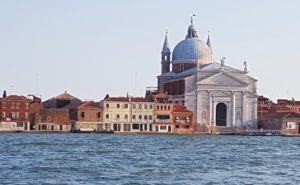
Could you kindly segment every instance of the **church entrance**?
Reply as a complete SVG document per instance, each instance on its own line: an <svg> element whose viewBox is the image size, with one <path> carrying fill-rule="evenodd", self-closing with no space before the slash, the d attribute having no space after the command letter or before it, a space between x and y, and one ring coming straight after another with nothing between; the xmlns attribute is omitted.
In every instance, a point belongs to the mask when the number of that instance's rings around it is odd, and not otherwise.
<svg viewBox="0 0 300 185"><path fill-rule="evenodd" d="M216 108L216 126L226 126L227 114L227 106L223 103L219 103Z"/></svg>

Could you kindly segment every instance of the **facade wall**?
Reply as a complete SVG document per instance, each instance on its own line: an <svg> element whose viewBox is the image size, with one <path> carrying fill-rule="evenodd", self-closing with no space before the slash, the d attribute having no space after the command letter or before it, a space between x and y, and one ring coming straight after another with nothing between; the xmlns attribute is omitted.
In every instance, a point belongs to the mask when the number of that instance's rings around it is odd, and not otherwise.
<svg viewBox="0 0 300 185"><path fill-rule="evenodd" d="M257 128L257 97L255 94L255 89L252 87L256 86L256 82L252 81L250 86L231 86L226 83L234 83L232 82L225 82L222 78L216 79L212 79L209 83L209 81L206 82L207 84L197 84L196 79L199 81L205 79L207 75L210 76L214 74L206 74L206 75L199 73L197 79L194 75L186 78L186 83L185 104L187 108L193 112L195 121L195 126L198 130L204 127L209 127L216 126L216 110L219 103L224 103L227 109L226 114L226 127L236 127ZM251 91L247 91L250 87Z"/></svg>
<svg viewBox="0 0 300 185"><path fill-rule="evenodd" d="M117 102L106 101L104 102L103 121L104 123L108 123L111 125L111 129L115 130L116 131L125 131L123 132L130 131L136 132L143 131L150 131L152 128L152 124L154 119L153 114L153 109L154 103L152 102Z"/></svg>
<svg viewBox="0 0 300 185"><path fill-rule="evenodd" d="M67 109L46 108L41 110L35 114L35 130L44 131L70 131L71 127L71 125L69 117L69 110Z"/></svg>
<svg viewBox="0 0 300 185"><path fill-rule="evenodd" d="M0 100L0 131L21 131L30 130L30 109L29 104L30 102L26 97L22 96L11 95Z"/></svg>

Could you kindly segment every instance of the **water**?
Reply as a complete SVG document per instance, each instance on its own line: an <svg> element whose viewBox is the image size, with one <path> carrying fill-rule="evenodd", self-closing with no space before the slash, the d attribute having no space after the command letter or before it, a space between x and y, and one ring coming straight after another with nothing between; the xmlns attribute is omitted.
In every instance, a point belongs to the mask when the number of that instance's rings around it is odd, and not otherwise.
<svg viewBox="0 0 300 185"><path fill-rule="evenodd" d="M155 184L159 185L170 184L247 184L300 184L300 162L299 158L300 138L276 137L219 136L146 135L65 134L0 134L0 184L110 184Z"/></svg>

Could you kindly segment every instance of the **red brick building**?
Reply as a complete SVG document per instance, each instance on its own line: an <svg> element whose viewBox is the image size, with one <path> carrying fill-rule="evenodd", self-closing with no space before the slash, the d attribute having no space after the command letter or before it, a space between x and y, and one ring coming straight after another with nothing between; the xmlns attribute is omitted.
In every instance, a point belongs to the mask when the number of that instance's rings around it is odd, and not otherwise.
<svg viewBox="0 0 300 185"><path fill-rule="evenodd" d="M48 100L42 103L35 98L32 98L37 101L32 101L31 105L31 109L33 125L34 129L39 131L62 132L67 132L71 131L71 127L70 114L68 106L75 104L81 104L81 100L71 95L66 92L62 93L64 94L59 95Z"/></svg>
<svg viewBox="0 0 300 185"><path fill-rule="evenodd" d="M274 103L266 97L260 96L258 99L258 109L257 107L258 113L258 125L260 129L275 130L279 130L285 133L294 134L298 134L300 129L300 101L295 101L294 99L290 100L284 99L279 99L278 98L277 103Z"/></svg>
<svg viewBox="0 0 300 185"><path fill-rule="evenodd" d="M22 131L29 130L30 128L30 117L29 119L30 111L29 107L30 101L24 96L20 96L14 95L6 96L6 93L4 93L4 97L0 99L0 113L1 117L0 122L0 131Z"/></svg>

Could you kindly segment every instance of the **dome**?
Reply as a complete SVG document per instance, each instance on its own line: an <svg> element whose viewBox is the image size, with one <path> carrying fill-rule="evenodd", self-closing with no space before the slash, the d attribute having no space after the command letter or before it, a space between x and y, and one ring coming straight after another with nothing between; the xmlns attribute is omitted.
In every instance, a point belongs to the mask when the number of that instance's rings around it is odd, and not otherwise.
<svg viewBox="0 0 300 185"><path fill-rule="evenodd" d="M207 64L212 62L212 52L208 45L204 42L197 38L186 38L186 39L177 44L175 48L174 49L172 56L172 63L176 64L185 63L197 63L197 61L200 65L205 64Z"/></svg>

